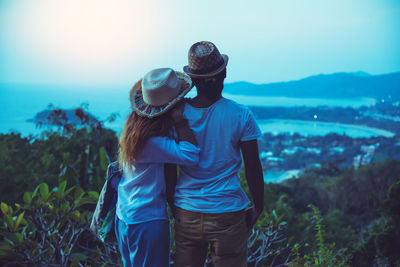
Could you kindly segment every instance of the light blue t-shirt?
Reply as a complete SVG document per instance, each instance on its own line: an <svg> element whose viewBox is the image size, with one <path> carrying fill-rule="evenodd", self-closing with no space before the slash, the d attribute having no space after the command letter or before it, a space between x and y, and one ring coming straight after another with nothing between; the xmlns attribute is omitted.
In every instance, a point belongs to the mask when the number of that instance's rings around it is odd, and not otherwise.
<svg viewBox="0 0 400 267"><path fill-rule="evenodd" d="M156 220L168 220L168 216L166 204L166 192L164 174L164 163L173 163L183 165L194 165L198 163L199 157L199 148L188 142L184 141L177 143L173 140L166 137L153 137L148 140L142 151L138 156L133 166L124 167L122 177L118 187L118 197L116 213L119 219L128 224L133 224Z"/></svg>
<svg viewBox="0 0 400 267"><path fill-rule="evenodd" d="M220 213L237 211L243 209L249 204L249 200L240 186L240 179L238 173L241 169L242 161L240 147L240 141L247 141L256 139L261 136L261 132L256 123L253 113L246 107L228 99L222 98L207 108L195 108L189 104L185 104L184 116L189 120L190 127L193 129L200 149L200 155L199 164L192 166L180 166L180 171L175 196L175 205L183 209L191 211L209 213Z"/></svg>

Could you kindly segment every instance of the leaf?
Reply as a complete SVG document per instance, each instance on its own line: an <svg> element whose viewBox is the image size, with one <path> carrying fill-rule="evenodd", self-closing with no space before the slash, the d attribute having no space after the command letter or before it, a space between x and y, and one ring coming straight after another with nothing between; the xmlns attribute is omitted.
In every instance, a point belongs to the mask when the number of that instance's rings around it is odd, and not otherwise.
<svg viewBox="0 0 400 267"><path fill-rule="evenodd" d="M76 188L74 195L74 197L75 201L79 202L79 200L84 194L85 193L82 188L78 187L79 188Z"/></svg>
<svg viewBox="0 0 400 267"><path fill-rule="evenodd" d="M78 218L80 218L80 212L77 210L76 210L73 212L71 213Z"/></svg>
<svg viewBox="0 0 400 267"><path fill-rule="evenodd" d="M48 203L46 204L50 211L51 213L54 209L54 206L50 203Z"/></svg>
<svg viewBox="0 0 400 267"><path fill-rule="evenodd" d="M278 217L276 213L274 209L272 212L272 213L274 217L275 221L276 219L277 221Z"/></svg>
<svg viewBox="0 0 400 267"><path fill-rule="evenodd" d="M75 186L72 186L72 187L65 191L64 197L65 196L67 196L74 188L75 190Z"/></svg>
<svg viewBox="0 0 400 267"><path fill-rule="evenodd" d="M38 185L35 189L31 195L32 200L36 195L40 187L40 185Z"/></svg>
<svg viewBox="0 0 400 267"><path fill-rule="evenodd" d="M88 198L80 198L76 200L75 199L74 204L77 206L75 207L79 207L86 204L90 204L94 202L88 200Z"/></svg>
<svg viewBox="0 0 400 267"><path fill-rule="evenodd" d="M46 183L42 183L38 186L40 187L39 191L40 189L40 194L43 199L47 199L49 195L49 188L47 184Z"/></svg>
<svg viewBox="0 0 400 267"><path fill-rule="evenodd" d="M60 183L58 190L59 193L61 198L62 198L67 184L67 182L68 181L64 180Z"/></svg>
<svg viewBox="0 0 400 267"><path fill-rule="evenodd" d="M23 240L23 237L21 233L17 232L15 233L14 234L15 238L18 244L21 244Z"/></svg>
<svg viewBox="0 0 400 267"><path fill-rule="evenodd" d="M96 201L98 201L99 195L96 191L90 191L88 192L88 196L89 196L91 200Z"/></svg>
<svg viewBox="0 0 400 267"><path fill-rule="evenodd" d="M3 213L5 215L9 213L9 208L7 204L3 202L1 202L1 210Z"/></svg>
<svg viewBox="0 0 400 267"><path fill-rule="evenodd" d="M30 192L25 192L23 196L23 199L25 203L29 205L30 203L31 205L32 197L32 193Z"/></svg>
<svg viewBox="0 0 400 267"><path fill-rule="evenodd" d="M4 215L4 219L5 221L7 226L11 229L15 228L14 227L14 222L11 216L7 214Z"/></svg>
<svg viewBox="0 0 400 267"><path fill-rule="evenodd" d="M26 212L22 212L18 217L15 224L14 230L17 230L24 216L24 213Z"/></svg>
<svg viewBox="0 0 400 267"><path fill-rule="evenodd" d="M107 169L109 162L110 161L105 149L102 145L99 150L100 164L100 166L103 172L105 172Z"/></svg>

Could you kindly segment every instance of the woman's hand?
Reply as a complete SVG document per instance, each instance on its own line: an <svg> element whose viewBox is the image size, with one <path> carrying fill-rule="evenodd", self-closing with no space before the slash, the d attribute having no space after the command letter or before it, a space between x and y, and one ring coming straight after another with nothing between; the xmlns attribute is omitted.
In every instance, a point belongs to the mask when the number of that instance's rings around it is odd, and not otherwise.
<svg viewBox="0 0 400 267"><path fill-rule="evenodd" d="M171 117L175 125L175 128L177 132L179 142L180 141L186 141L196 146L197 146L197 142L194 134L192 130L189 126L189 123L187 119L183 116L184 106L184 101L182 101L176 105L171 111Z"/></svg>
<svg viewBox="0 0 400 267"><path fill-rule="evenodd" d="M184 107L184 102L182 101L177 104L173 108L171 112L171 116L174 122L174 123L179 122L185 119L183 115Z"/></svg>

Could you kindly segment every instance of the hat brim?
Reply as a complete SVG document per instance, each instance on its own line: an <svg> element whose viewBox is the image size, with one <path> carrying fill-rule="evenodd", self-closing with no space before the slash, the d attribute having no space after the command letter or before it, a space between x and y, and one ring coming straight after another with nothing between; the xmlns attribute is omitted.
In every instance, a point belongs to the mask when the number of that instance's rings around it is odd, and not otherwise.
<svg viewBox="0 0 400 267"><path fill-rule="evenodd" d="M216 70L209 73L201 74L196 74L191 72L189 66L184 66L183 71L191 77L194 78L206 78L211 77L216 75L225 69L227 65L229 58L227 55L223 54L220 55L224 58L224 63Z"/></svg>
<svg viewBox="0 0 400 267"><path fill-rule="evenodd" d="M175 71L178 78L181 82L181 87L179 92L177 96L173 98L170 102L164 105L159 106L155 106L151 105L145 103L143 99L142 88L142 79L141 79L135 83L130 92L130 98L131 108L140 116L151 118L159 116L163 114L173 107L176 104L181 101L184 97L192 88L192 82L190 78L187 74L181 72Z"/></svg>

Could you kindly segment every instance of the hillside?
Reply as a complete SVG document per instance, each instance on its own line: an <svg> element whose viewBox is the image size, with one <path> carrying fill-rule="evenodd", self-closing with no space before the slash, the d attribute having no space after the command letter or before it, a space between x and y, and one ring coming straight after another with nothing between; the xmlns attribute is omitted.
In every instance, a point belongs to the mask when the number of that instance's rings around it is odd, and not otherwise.
<svg viewBox="0 0 400 267"><path fill-rule="evenodd" d="M378 75L372 75L362 72L346 73L323 74L312 76L299 80L286 82L282 82L263 84L255 84L244 82L238 82L225 85L224 91L227 93L245 95L300 97L309 98L341 98L368 97L378 99L386 99L396 101L400 100L400 72Z"/></svg>

